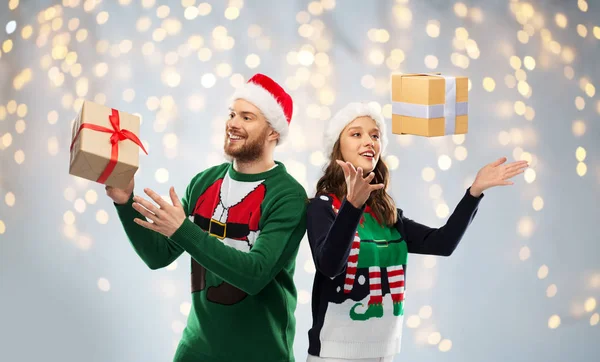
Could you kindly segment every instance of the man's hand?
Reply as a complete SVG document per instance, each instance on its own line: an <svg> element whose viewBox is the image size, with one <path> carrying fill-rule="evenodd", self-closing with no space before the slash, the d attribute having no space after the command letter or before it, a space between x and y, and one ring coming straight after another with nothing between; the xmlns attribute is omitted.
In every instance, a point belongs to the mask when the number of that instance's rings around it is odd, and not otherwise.
<svg viewBox="0 0 600 362"><path fill-rule="evenodd" d="M144 191L157 205L139 196L134 196L134 200L133 207L150 221L150 222L137 218L133 220L138 224L146 228L157 232L167 237L171 237L185 221L186 215L182 205L173 187L170 187L170 194L172 205L167 202L163 199L155 192L149 189L144 189Z"/></svg>

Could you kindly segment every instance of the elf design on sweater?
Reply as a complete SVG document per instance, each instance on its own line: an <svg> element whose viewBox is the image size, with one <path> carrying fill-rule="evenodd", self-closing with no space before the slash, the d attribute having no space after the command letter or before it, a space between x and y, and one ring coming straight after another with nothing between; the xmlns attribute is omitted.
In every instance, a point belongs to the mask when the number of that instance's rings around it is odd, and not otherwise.
<svg viewBox="0 0 600 362"><path fill-rule="evenodd" d="M342 359L383 358L400 353L404 310L407 263L408 253L448 256L454 251L476 213L480 198L472 197L468 190L444 226L437 228L428 227L405 217L401 209L397 209L397 221L395 225L385 226L378 222L369 207L356 208L345 199L341 201L332 195L318 195L310 201L307 212L307 232L313 258L317 271L313 282L312 311L313 323L308 333L309 341L308 353L313 356Z"/></svg>
<svg viewBox="0 0 600 362"><path fill-rule="evenodd" d="M350 317L354 320L365 320L376 317L381 318L383 314L382 271L386 271L389 288L393 303L393 315L398 316L403 315L404 287L404 270L406 266L407 254L406 244L396 229L391 230L381 227L367 205L353 240L347 264L343 290L345 294L350 294L356 281L356 273L358 269L367 269L369 278L369 299L367 309L362 313L357 312L357 307L364 307L363 303L356 303L350 311ZM328 195L332 200L332 206L336 215L341 205L340 200L333 195ZM322 196L323 201L328 197Z"/></svg>

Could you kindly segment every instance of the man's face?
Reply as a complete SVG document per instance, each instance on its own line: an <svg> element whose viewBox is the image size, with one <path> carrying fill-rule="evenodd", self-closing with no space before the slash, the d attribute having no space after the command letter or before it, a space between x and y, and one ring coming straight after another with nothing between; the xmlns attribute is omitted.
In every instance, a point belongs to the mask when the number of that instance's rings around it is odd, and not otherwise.
<svg viewBox="0 0 600 362"><path fill-rule="evenodd" d="M251 103L239 98L234 103L230 109L229 118L226 123L224 150L226 154L239 162L250 162L255 161L262 157L265 151L269 140L276 137L269 124L258 108Z"/></svg>

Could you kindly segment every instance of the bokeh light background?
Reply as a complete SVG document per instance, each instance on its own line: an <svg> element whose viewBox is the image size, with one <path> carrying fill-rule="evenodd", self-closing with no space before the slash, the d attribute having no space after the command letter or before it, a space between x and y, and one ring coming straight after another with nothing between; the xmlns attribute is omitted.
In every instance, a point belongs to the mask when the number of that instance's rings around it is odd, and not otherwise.
<svg viewBox="0 0 600 362"><path fill-rule="evenodd" d="M411 255L402 355L396 361L590 361L599 359L600 242L598 237L600 168L600 102L596 88L600 82L600 3L593 1L367 1L310 1L84 0L43 1L5 0L0 6L0 361L169 361L190 313L189 260L187 253L164 270L150 271L132 251L103 186L67 175L72 121L84 98L141 116L141 137L150 154L142 155L136 190L149 186L165 196L172 184L181 195L192 175L222 161L222 142L229 95L255 72L264 72L284 84L295 100L291 140L275 154L312 195L324 161L319 144L324 124L346 102L360 100L375 101L390 122L390 73L394 71L467 75L470 79L470 129L468 135L428 138L394 135L386 159L393 173L392 194L409 217L433 226L442 225L481 166L501 156L531 161L531 168L510 187L488 190L475 220L455 254L450 259ZM306 239L297 258L298 316L295 352L299 362L306 358L313 266Z"/></svg>

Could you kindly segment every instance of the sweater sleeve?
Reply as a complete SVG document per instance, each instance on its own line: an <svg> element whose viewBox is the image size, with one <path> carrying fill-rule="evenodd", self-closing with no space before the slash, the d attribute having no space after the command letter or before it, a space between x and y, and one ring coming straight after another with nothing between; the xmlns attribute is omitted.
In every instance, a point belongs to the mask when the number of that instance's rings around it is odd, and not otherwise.
<svg viewBox="0 0 600 362"><path fill-rule="evenodd" d="M278 199L265 214L259 235L249 252L240 251L223 243L217 238L210 235L193 222L187 219L171 237L173 241L188 253L201 265L225 281L250 295L256 295L276 276L295 255L306 230L305 222L306 198L300 195L291 195Z"/></svg>
<svg viewBox="0 0 600 362"><path fill-rule="evenodd" d="M326 200L316 197L311 202L308 207L307 214L307 234L313 257L316 269L326 276L332 278L344 272L346 267L355 233L361 218L364 208L360 209L355 208L351 203L344 199L337 214L333 212L331 200Z"/></svg>
<svg viewBox="0 0 600 362"><path fill-rule="evenodd" d="M402 210L398 208L398 214L399 220L404 226L404 231L409 253L449 256L453 253L476 214L477 212L479 203L483 196L475 197L470 194L470 189L467 189L465 194L456 207L454 211L448 219L444 226L437 228L432 228L414 221L404 216Z"/></svg>
<svg viewBox="0 0 600 362"><path fill-rule="evenodd" d="M133 199L134 195L133 192L127 203L123 204L118 204L114 203L119 218L132 247L138 255L146 264L151 269L156 270L168 266L180 256L184 250L178 245L161 234L143 227L134 222L135 218L146 220L144 216L133 208ZM187 187L185 195L181 201L187 217L191 185Z"/></svg>

